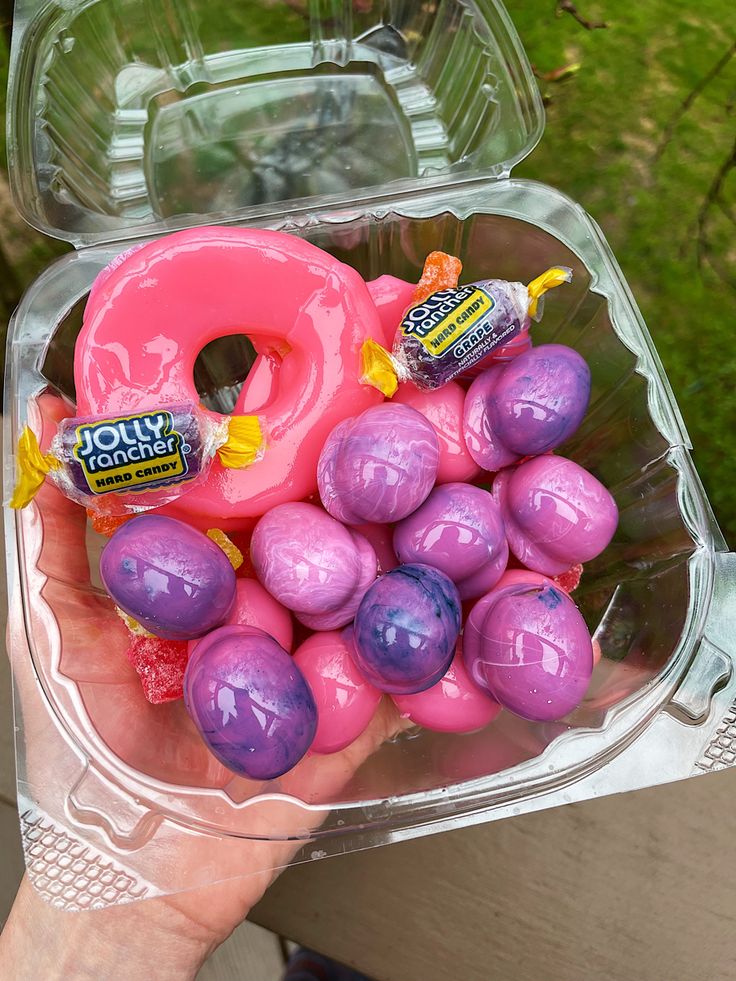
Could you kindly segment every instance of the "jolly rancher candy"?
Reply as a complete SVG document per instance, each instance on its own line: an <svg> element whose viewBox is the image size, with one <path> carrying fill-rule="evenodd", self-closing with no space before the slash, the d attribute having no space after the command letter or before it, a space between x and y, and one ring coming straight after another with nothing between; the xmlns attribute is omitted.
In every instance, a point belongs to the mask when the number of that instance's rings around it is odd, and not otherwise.
<svg viewBox="0 0 736 981"><path fill-rule="evenodd" d="M243 467L255 461L262 452L263 437L257 416L216 417L190 404L177 404L137 412L121 417L79 417L63 419L46 455L41 452L35 435L27 426L20 437L17 454L18 480L10 505L15 509L28 505L47 475L67 497L94 511L98 510L103 497L105 515L126 514L160 506L174 499L195 482L205 478L216 453L223 467Z"/></svg>
<svg viewBox="0 0 736 981"><path fill-rule="evenodd" d="M362 381L375 387L388 397L394 395L399 382L410 381L420 390L433 390L441 387L479 362L495 348L508 342L541 315L540 298L550 289L571 280L572 272L568 267L552 267L525 287L522 283L487 279L461 286L444 288L414 302L406 312L397 332L392 351L388 352L370 338L362 347Z"/></svg>

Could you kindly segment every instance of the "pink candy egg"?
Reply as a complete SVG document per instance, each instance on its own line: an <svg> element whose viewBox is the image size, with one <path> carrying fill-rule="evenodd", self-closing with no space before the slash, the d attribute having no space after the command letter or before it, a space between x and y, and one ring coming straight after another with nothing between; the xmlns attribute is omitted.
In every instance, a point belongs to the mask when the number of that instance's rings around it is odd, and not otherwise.
<svg viewBox="0 0 736 981"><path fill-rule="evenodd" d="M408 406L386 402L358 416L340 423L332 432L325 443L319 458L317 477L320 496L325 509L335 518L347 524L388 523L400 520L417 508L428 495L435 483L439 460L439 443L434 428L422 414Z"/></svg>
<svg viewBox="0 0 736 981"><path fill-rule="evenodd" d="M492 589L507 566L508 547L500 511L492 495L482 488L463 483L449 483L435 488L424 503L412 514L397 524L394 533L394 549L403 563L425 563L441 570L456 583L461 600L478 596Z"/></svg>
<svg viewBox="0 0 736 981"><path fill-rule="evenodd" d="M519 561L528 568L549 576L559 575L578 563L585 563L600 554L610 542L618 524L618 511L613 497L599 481L578 464L557 455L545 455L530 460L516 467L503 470L496 475L493 486L493 493L501 509L510 549Z"/></svg>
<svg viewBox="0 0 736 981"><path fill-rule="evenodd" d="M395 568L400 564L393 547L393 525L365 524L356 526L354 530L366 538L373 548L378 562L378 574L383 574Z"/></svg>
<svg viewBox="0 0 736 981"><path fill-rule="evenodd" d="M309 685L317 707L318 717L317 730L311 748L315 753L326 754L338 752L352 743L365 729L372 719L382 697L381 693L363 678L350 655L347 643L338 631L315 634L304 642L294 654L294 660Z"/></svg>
<svg viewBox="0 0 736 981"><path fill-rule="evenodd" d="M256 627L273 637L287 652L291 650L293 639L293 625L289 611L276 601L257 580L244 578L236 580L236 596L234 606L224 625L239 625ZM194 640L187 644L190 656L198 641Z"/></svg>
<svg viewBox="0 0 736 981"><path fill-rule="evenodd" d="M391 696L401 715L426 728L441 732L466 733L478 730L489 724L500 713L501 705L487 693L478 688L471 679L462 660L460 643L457 652L446 673L437 683L427 690L413 694Z"/></svg>
<svg viewBox="0 0 736 981"><path fill-rule="evenodd" d="M465 392L457 382L450 382L441 388L431 391L421 391L410 383L400 384L392 402L407 405L421 413L433 426L438 437L440 454L437 475L437 484L470 481L479 474L481 469L471 456L466 445L463 433L463 418L465 399Z"/></svg>
<svg viewBox="0 0 736 981"><path fill-rule="evenodd" d="M349 622L363 595L375 578L377 569L375 554L367 541L342 525L319 508L306 502L278 505L260 519L254 530L251 542L251 558L258 579L273 597L311 625L314 618L335 613L338 622L332 626L341 626Z"/></svg>
<svg viewBox="0 0 736 981"><path fill-rule="evenodd" d="M353 620L362 599L368 589L376 579L377 571L377 557L373 547L364 536L351 529L347 529L355 544L361 565L361 572L357 583L353 591L348 598L335 609L321 613L313 613L297 612L296 616L303 625L315 631L330 631L344 626Z"/></svg>
<svg viewBox="0 0 736 981"><path fill-rule="evenodd" d="M578 706L587 691L593 668L593 653L591 639L582 616L572 600L560 588L530 579L492 591L478 601L466 621L463 637L463 655L466 667L473 681L488 692L504 707L525 719L542 722L559 720Z"/></svg>

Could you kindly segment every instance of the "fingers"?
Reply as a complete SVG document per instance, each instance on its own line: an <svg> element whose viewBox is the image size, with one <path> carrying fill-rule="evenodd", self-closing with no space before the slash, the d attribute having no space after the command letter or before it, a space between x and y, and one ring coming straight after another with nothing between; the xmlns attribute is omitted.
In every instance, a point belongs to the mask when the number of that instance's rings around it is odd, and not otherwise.
<svg viewBox="0 0 736 981"><path fill-rule="evenodd" d="M68 584L89 585L90 578L85 537L87 522L85 510L79 505L69 500L47 479L30 506L18 513L17 519L20 523L26 559L32 561L32 556L36 555L35 566L47 577ZM46 452L61 420L74 414L69 404L59 397L50 393L44 393L29 404L29 425L38 435L42 450Z"/></svg>

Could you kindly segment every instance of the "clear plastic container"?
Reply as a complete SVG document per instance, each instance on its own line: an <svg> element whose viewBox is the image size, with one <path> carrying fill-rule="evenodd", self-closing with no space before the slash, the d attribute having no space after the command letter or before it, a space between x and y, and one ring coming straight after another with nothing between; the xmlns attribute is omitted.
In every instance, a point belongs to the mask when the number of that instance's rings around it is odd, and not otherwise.
<svg viewBox="0 0 736 981"><path fill-rule="evenodd" d="M385 743L353 773L307 758L290 775L262 786L228 774L200 748L181 703L149 708L102 625L96 651L78 642L75 625L110 611L95 570L103 539L86 529L90 577L77 564L48 566L42 547L60 531L39 507L5 515L18 731L18 796L29 875L41 893L56 905L79 910L169 893L286 864L347 851L702 773L736 761L734 634L736 627L736 562L725 546L689 456L688 438L663 370L630 291L599 229L577 204L550 187L509 177L513 165L534 147L544 127L540 98L515 32L497 0L255 2L241 2L215 16L206 0L65 0L18 4L12 49L9 133L11 179L17 205L33 226L74 243L79 250L50 266L28 290L10 326L6 390L4 471L6 495L14 480L13 448L39 393L49 386L73 401L72 349L86 296L98 271L133 242L185 226L217 222L281 229L306 238L373 278L385 273L416 279L427 251L439 248L462 256L467 280L488 275L521 280L553 263L573 267L573 284L550 295L537 337L569 344L585 355L594 376L591 406L582 427L562 451L594 472L612 490L621 512L620 528L607 552L588 566L576 599L604 652L583 705L562 723L532 724L504 713L483 732L458 737L414 730ZM211 405L227 408L251 361L245 338L210 345L198 361L200 391Z"/></svg>

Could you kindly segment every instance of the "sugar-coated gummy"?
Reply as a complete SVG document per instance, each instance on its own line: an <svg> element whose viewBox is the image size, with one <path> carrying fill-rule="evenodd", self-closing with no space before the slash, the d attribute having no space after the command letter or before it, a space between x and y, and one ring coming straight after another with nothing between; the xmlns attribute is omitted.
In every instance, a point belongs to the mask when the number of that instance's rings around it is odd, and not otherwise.
<svg viewBox="0 0 736 981"><path fill-rule="evenodd" d="M426 498L435 482L439 463L439 442L433 426L423 415L407 405L384 403L340 424L327 439L318 463L318 483L321 500L327 511L337 519L349 524L386 523L399 520L412 512Z"/></svg>
<svg viewBox="0 0 736 981"><path fill-rule="evenodd" d="M377 580L365 595L358 609L351 634L356 662L361 673L378 689L393 694L407 694L422 691L434 684L443 676L452 659L461 623L460 599L454 583L441 571L425 564L408 564L400 566Z"/></svg>
<svg viewBox="0 0 736 981"><path fill-rule="evenodd" d="M545 455L527 461L518 466L500 471L494 479L493 493L500 506L506 529L510 550L525 567L549 576L559 575L579 563L584 563L596 557L607 547L617 527L618 513L614 499L606 488L589 472L574 462L558 455Z"/></svg>
<svg viewBox="0 0 736 981"><path fill-rule="evenodd" d="M492 588L505 570L508 558L508 546L499 507L490 492L476 486L462 483L450 483L435 488L424 503L413 513L397 525L394 532L394 549L401 562L406 563L416 562L425 563L441 570L455 582L461 599L468 599L486 592Z"/></svg>
<svg viewBox="0 0 736 981"><path fill-rule="evenodd" d="M351 647L339 631L313 633L294 653L294 660L304 676L313 694L318 712L317 731L311 748L315 753L328 754L340 751L352 743L367 727L374 715L382 697L381 693L362 676L350 653Z"/></svg>
<svg viewBox="0 0 736 981"><path fill-rule="evenodd" d="M184 681L184 697L187 710L209 748L224 765L236 773L254 780L271 780L291 770L309 749L317 728L317 709L311 690L295 662L272 637L257 628L237 625L218 628L197 644L189 660Z"/></svg>
<svg viewBox="0 0 736 981"><path fill-rule="evenodd" d="M474 380L466 396L464 418L465 438L470 453L475 461L486 470L495 471L523 457L542 454L559 446L575 432L584 417L590 394L590 369L580 354L565 345L547 344L536 347L506 363L491 368Z"/></svg>
<svg viewBox="0 0 736 981"><path fill-rule="evenodd" d="M183 694L183 680L188 658L188 646L186 642L167 640L150 636L133 636L126 654L129 660L139 676L144 694L147 700L153 704L160 704L181 698Z"/></svg>
<svg viewBox="0 0 736 981"><path fill-rule="evenodd" d="M463 636L463 655L468 672L475 683L484 688L504 707L523 718L534 721L551 721L561 719L579 705L587 690L593 667L593 653L591 639L582 616L569 596L555 586L542 582L533 574L525 581L518 581L490 592L476 603L466 621Z"/></svg>
<svg viewBox="0 0 736 981"><path fill-rule="evenodd" d="M258 579L279 602L300 615L319 616L336 611L350 602L362 584L364 592L376 574L376 559L371 546L360 536L348 529L317 506L307 503L298 502L276 506L260 519L254 530L251 542L251 557Z"/></svg>
<svg viewBox="0 0 736 981"><path fill-rule="evenodd" d="M118 606L156 636L176 640L184 640L201 636L224 622L232 607L235 597L235 573L223 551L202 533L180 521L158 515L147 514L133 518L120 527L104 547L100 561L100 572L105 588Z"/></svg>

